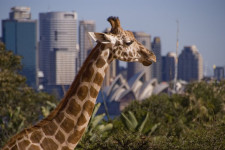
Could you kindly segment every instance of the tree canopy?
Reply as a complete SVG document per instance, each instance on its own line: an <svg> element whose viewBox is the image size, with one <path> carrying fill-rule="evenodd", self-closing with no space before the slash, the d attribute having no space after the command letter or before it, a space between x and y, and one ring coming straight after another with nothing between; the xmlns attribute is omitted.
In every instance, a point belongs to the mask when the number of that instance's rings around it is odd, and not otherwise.
<svg viewBox="0 0 225 150"><path fill-rule="evenodd" d="M19 74L19 72L22 68L21 61L21 57L16 55L11 51L6 50L4 44L0 42L0 111L0 147L13 135L22 130L23 128L28 127L35 123L39 120L44 116L44 110L49 109L53 109L51 103L57 103L57 100L52 96L45 93L35 91L35 90L28 86L27 86L25 77Z"/></svg>

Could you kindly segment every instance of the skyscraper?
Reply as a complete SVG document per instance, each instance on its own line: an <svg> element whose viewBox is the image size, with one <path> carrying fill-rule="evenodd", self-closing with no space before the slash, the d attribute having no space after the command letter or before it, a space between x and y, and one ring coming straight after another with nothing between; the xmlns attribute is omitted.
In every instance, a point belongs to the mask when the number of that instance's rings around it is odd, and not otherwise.
<svg viewBox="0 0 225 150"><path fill-rule="evenodd" d="M79 60L78 58L79 66L78 64L79 68L80 68L90 52L90 50L94 47L94 43L90 36L89 36L88 32L95 32L95 22L93 21L83 20L79 22L79 49L80 47L79 52Z"/></svg>
<svg viewBox="0 0 225 150"><path fill-rule="evenodd" d="M169 52L167 55L162 57L162 63L161 61L162 67L162 81L169 81L174 80L175 70L175 64L176 54L172 52Z"/></svg>
<svg viewBox="0 0 225 150"><path fill-rule="evenodd" d="M141 64L137 62L130 62L129 64L128 62L127 75L127 80L128 80L135 74L143 70L146 70L146 79L147 81L151 79L151 66L148 67L144 66ZM143 32L133 32L134 35L136 39L148 49L151 50L151 37L150 35Z"/></svg>
<svg viewBox="0 0 225 150"><path fill-rule="evenodd" d="M156 56L157 62L152 64L152 76L153 78L157 78L158 82L161 82L161 77L162 79L161 74L161 64L162 66L161 61L162 61L161 58L162 60L161 55L161 42L159 37L155 37L153 42L152 45L152 49L154 53Z"/></svg>
<svg viewBox="0 0 225 150"><path fill-rule="evenodd" d="M77 40L77 14L74 12L49 12L45 13L39 13L40 27L40 39L39 54L39 58L40 70L44 72L44 77L45 85L70 85L74 78L76 74L76 59L78 55Z"/></svg>
<svg viewBox="0 0 225 150"><path fill-rule="evenodd" d="M179 56L178 61L178 79L184 80L190 82L188 81L198 80L198 81L202 79L203 77L203 62L202 58L195 45L191 45L193 46L185 46L183 50Z"/></svg>
<svg viewBox="0 0 225 150"><path fill-rule="evenodd" d="M10 19L3 20L2 23L3 43L4 41L7 50L11 50L16 54L22 56L22 62L23 68L21 72L22 75L26 76L28 85L34 87L32 88L36 88L37 70L37 58L36 60L37 54L37 21L35 20L31 20L30 8L28 7L12 7L11 10L10 15Z"/></svg>
<svg viewBox="0 0 225 150"><path fill-rule="evenodd" d="M215 79L220 81L221 80L225 78L225 67L220 67L218 66L214 68L214 77Z"/></svg>

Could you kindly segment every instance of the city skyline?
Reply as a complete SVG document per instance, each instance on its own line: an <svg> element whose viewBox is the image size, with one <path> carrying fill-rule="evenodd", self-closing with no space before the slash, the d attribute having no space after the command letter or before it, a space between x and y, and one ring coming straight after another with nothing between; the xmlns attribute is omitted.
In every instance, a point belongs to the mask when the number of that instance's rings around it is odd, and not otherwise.
<svg viewBox="0 0 225 150"><path fill-rule="evenodd" d="M192 0L188 1L179 0L165 1L157 1L153 0L149 1L133 1L131 2L127 0L121 1L116 0L113 4L109 1L86 1L76 0L78 1L67 0L66 2L57 0L39 1L19 0L21 1L7 0L1 0L2 5L0 5L0 20L7 19L11 7L16 6L27 6L31 8L32 19L38 19L38 14L42 12L57 11L76 11L78 15L78 20L94 20L96 23L96 32L102 32L105 28L110 26L106 20L107 16L119 16L124 29L130 29L133 31L142 31L148 34L153 38L157 36L161 37L162 51L162 55L166 55L170 51L175 51L176 47L176 33L177 27L176 20L179 20L179 54L185 46L196 45L203 57L205 70L206 75L213 75L213 65L220 66L225 66L225 60L223 57L225 54L224 48L225 32L223 29L225 25L225 1L219 0L214 1L206 0L202 0L196 1Z"/></svg>

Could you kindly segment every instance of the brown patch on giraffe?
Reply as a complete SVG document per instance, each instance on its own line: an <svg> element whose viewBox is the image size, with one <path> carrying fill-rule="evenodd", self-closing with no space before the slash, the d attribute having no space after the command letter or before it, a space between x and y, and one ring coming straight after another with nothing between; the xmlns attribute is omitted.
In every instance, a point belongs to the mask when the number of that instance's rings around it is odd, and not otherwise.
<svg viewBox="0 0 225 150"><path fill-rule="evenodd" d="M55 137L61 144L65 141L65 137L63 133L59 130L55 136Z"/></svg>
<svg viewBox="0 0 225 150"><path fill-rule="evenodd" d="M127 56L129 55L125 52L123 52L122 55Z"/></svg>
<svg viewBox="0 0 225 150"><path fill-rule="evenodd" d="M98 92L92 85L90 89L90 94L92 98L96 98L98 94Z"/></svg>
<svg viewBox="0 0 225 150"><path fill-rule="evenodd" d="M9 146L10 147L11 147L17 143L15 142L17 141L14 140L10 141Z"/></svg>
<svg viewBox="0 0 225 150"><path fill-rule="evenodd" d="M81 115L78 120L77 123L78 126L81 126L87 122L86 118L85 118L84 114L81 114Z"/></svg>
<svg viewBox="0 0 225 150"><path fill-rule="evenodd" d="M53 140L49 138L45 138L40 145L41 145L41 147L45 150L55 150L59 147L58 146Z"/></svg>
<svg viewBox="0 0 225 150"><path fill-rule="evenodd" d="M58 113L58 114L55 119L57 123L61 123L62 119L63 121L64 116L63 112L62 112Z"/></svg>
<svg viewBox="0 0 225 150"><path fill-rule="evenodd" d="M63 146L62 149L63 150L72 150L67 147L67 146Z"/></svg>
<svg viewBox="0 0 225 150"><path fill-rule="evenodd" d="M94 73L94 70L92 66L92 63L89 63L84 74L82 76L82 82L90 82Z"/></svg>
<svg viewBox="0 0 225 150"><path fill-rule="evenodd" d="M30 141L26 140L22 141L18 144L18 145L20 149L26 149L26 148L30 143Z"/></svg>
<svg viewBox="0 0 225 150"><path fill-rule="evenodd" d="M79 141L82 135L85 130L85 128L84 128L80 131L75 130L72 135L69 136L67 141L70 143L75 144Z"/></svg>
<svg viewBox="0 0 225 150"><path fill-rule="evenodd" d="M87 112L88 112L89 116L91 116L94 106L94 103L89 100L85 102L84 106L84 110Z"/></svg>
<svg viewBox="0 0 225 150"><path fill-rule="evenodd" d="M62 122L61 127L66 133L69 133L74 127L75 126L74 121L68 118L67 118Z"/></svg>
<svg viewBox="0 0 225 150"><path fill-rule="evenodd" d="M19 136L17 140L20 141L22 139L23 139L22 135L20 138Z"/></svg>
<svg viewBox="0 0 225 150"><path fill-rule="evenodd" d="M93 51L92 60L96 60L98 58L99 54L99 49L97 49ZM97 46L96 45L96 47L97 47ZM97 51L97 52L96 53L96 51ZM91 57L91 54L90 55Z"/></svg>
<svg viewBox="0 0 225 150"><path fill-rule="evenodd" d="M57 129L57 125L53 122L49 122L49 123L43 126L42 129L46 136L47 135L54 135Z"/></svg>
<svg viewBox="0 0 225 150"><path fill-rule="evenodd" d="M78 89L77 95L78 97L82 102L87 96L88 92L88 87L84 85L82 86Z"/></svg>
<svg viewBox="0 0 225 150"><path fill-rule="evenodd" d="M98 71L96 74L93 82L100 86L101 86L101 85L103 81L103 77Z"/></svg>
<svg viewBox="0 0 225 150"><path fill-rule="evenodd" d="M111 54L110 52L108 59L109 60L111 61L113 58L112 52Z"/></svg>
<svg viewBox="0 0 225 150"><path fill-rule="evenodd" d="M132 57L133 57L133 55L131 51L129 51L129 56Z"/></svg>
<svg viewBox="0 0 225 150"><path fill-rule="evenodd" d="M102 68L105 64L106 63L104 59L100 57L97 61L96 64L96 65L98 68Z"/></svg>
<svg viewBox="0 0 225 150"><path fill-rule="evenodd" d="M74 100L76 99L72 99L68 105L68 107L66 111L67 113L76 117L81 110L81 108L79 104Z"/></svg>
<svg viewBox="0 0 225 150"><path fill-rule="evenodd" d="M27 149L30 150L40 150L39 146L33 145L32 145Z"/></svg>
<svg viewBox="0 0 225 150"><path fill-rule="evenodd" d="M127 60L129 63L132 59L133 58L127 58Z"/></svg>
<svg viewBox="0 0 225 150"><path fill-rule="evenodd" d="M16 145L12 147L11 150L18 150L18 149L17 145Z"/></svg>
<svg viewBox="0 0 225 150"><path fill-rule="evenodd" d="M105 49L105 45L103 43L100 47L101 50L104 50Z"/></svg>
<svg viewBox="0 0 225 150"><path fill-rule="evenodd" d="M30 138L33 143L39 143L42 138L43 135L42 132L38 131L34 131L31 135L31 137Z"/></svg>

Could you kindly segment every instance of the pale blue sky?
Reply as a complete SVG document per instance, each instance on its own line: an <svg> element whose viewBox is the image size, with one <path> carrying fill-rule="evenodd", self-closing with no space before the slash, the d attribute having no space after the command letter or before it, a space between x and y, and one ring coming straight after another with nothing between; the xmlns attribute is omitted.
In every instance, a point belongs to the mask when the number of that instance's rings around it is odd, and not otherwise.
<svg viewBox="0 0 225 150"><path fill-rule="evenodd" d="M213 64L223 66L225 66L225 0L0 0L0 19L7 19L11 7L16 6L27 6L31 7L32 19L38 19L39 12L56 11L77 11L79 20L84 19L92 20L96 21L97 32L100 32L111 25L106 20L110 15L119 16L123 28L134 31L142 31L151 35L152 39L156 36L161 37L162 51L163 56L170 51L175 51L176 45L176 30L177 26L176 21L178 18L180 25L180 30L179 37L180 41L179 48L179 52L184 48L182 47L195 44L202 55L203 56L204 64L208 69L204 70L209 74L212 74L212 68Z"/></svg>

